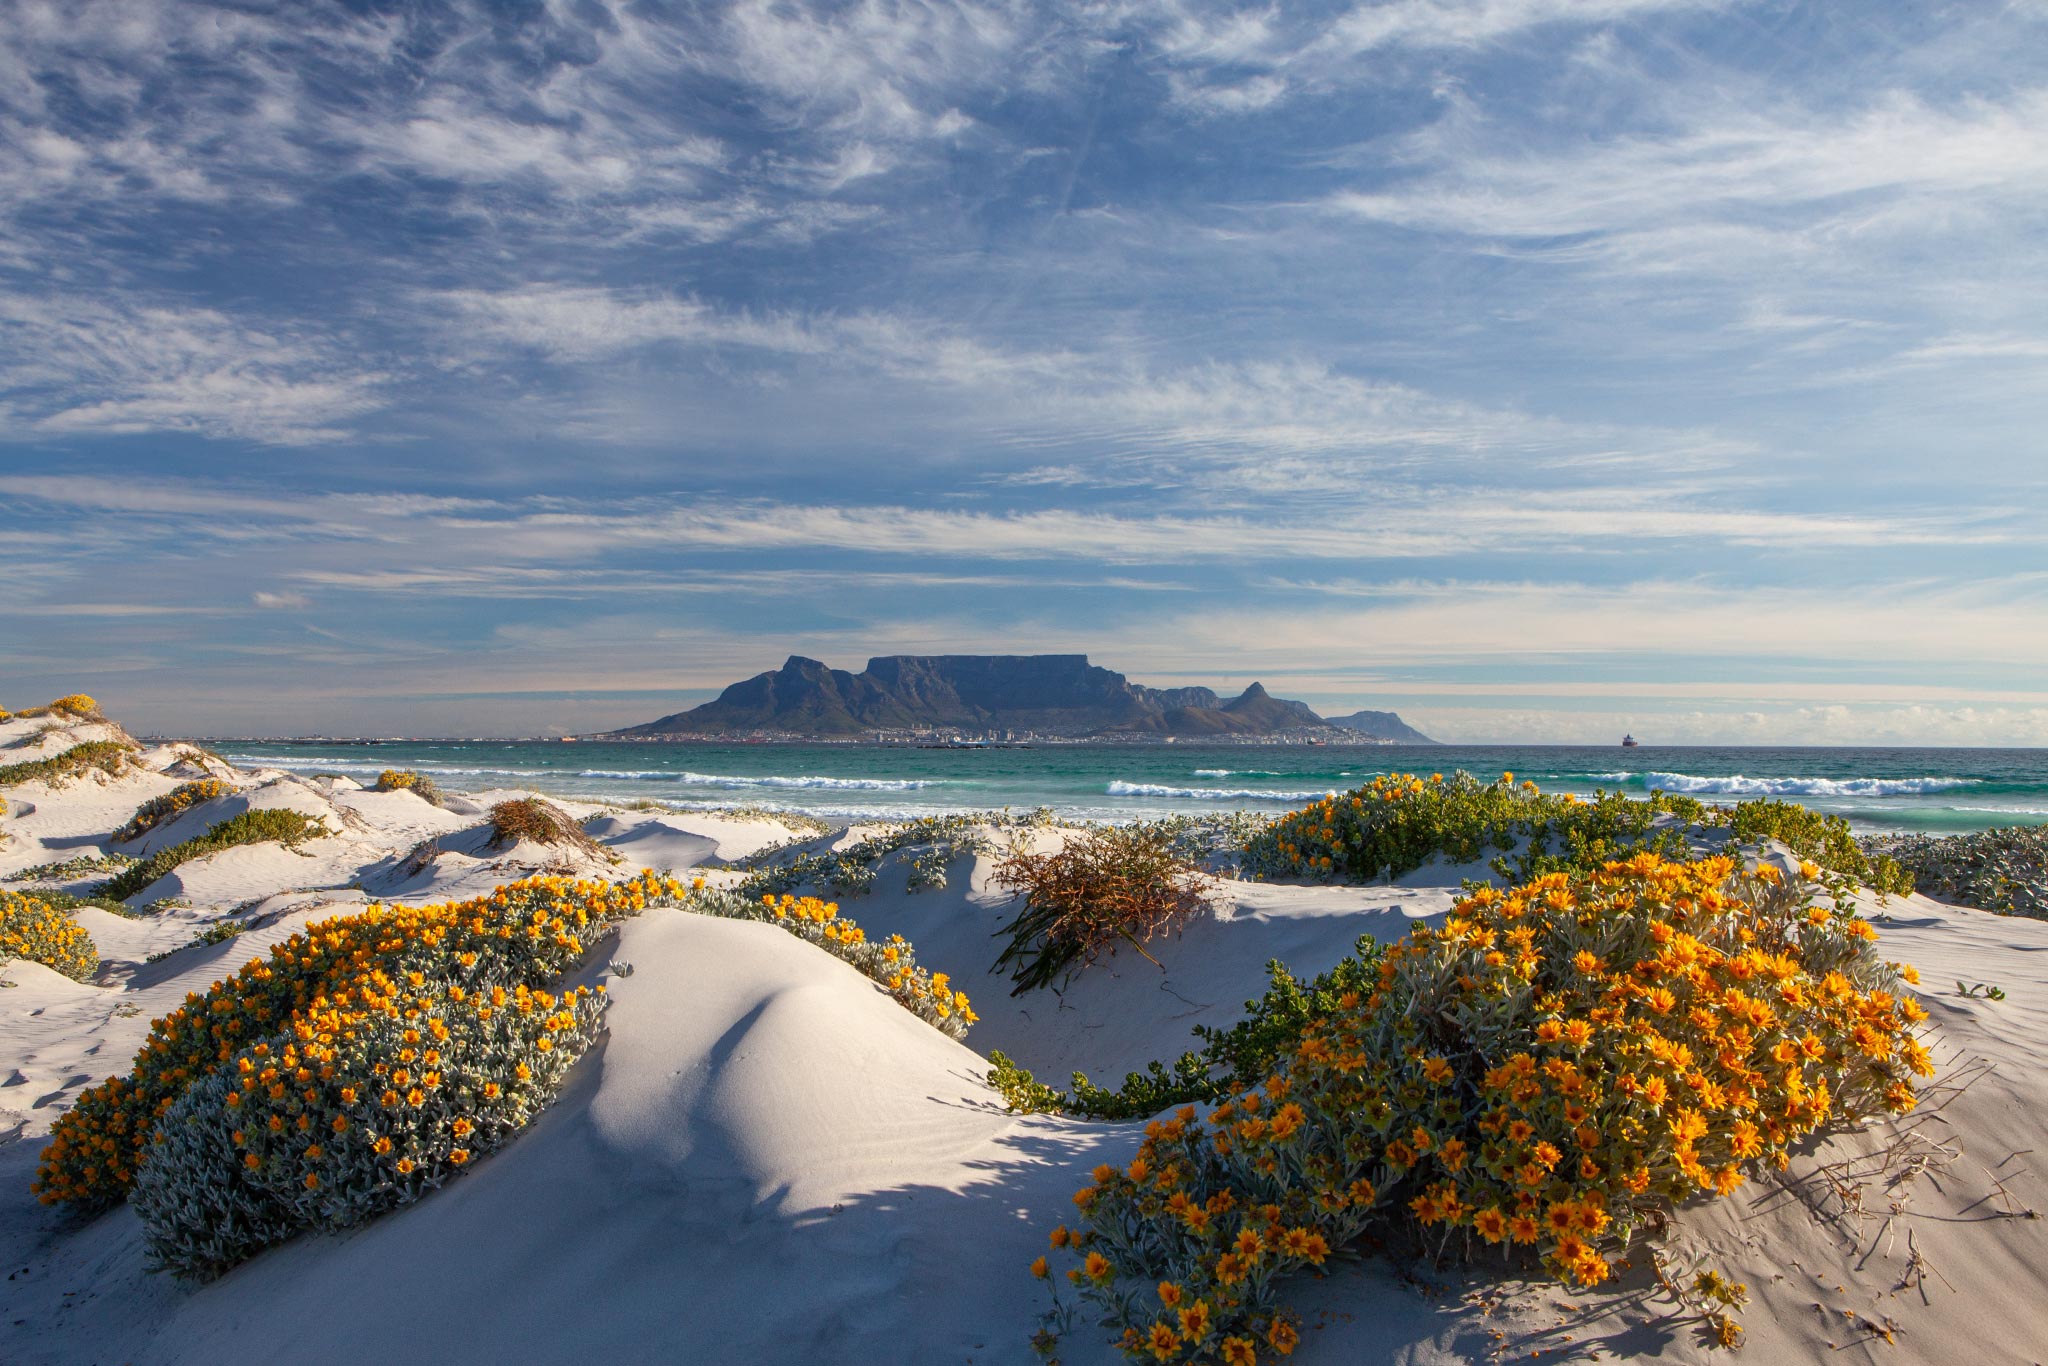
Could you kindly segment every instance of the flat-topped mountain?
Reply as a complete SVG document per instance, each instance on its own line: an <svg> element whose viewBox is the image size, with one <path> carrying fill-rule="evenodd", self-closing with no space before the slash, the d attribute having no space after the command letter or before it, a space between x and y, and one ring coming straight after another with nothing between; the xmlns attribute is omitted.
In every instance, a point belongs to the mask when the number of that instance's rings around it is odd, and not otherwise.
<svg viewBox="0 0 2048 1366"><path fill-rule="evenodd" d="M1303 703L1275 698L1256 682L1228 702L1206 687L1156 689L1133 683L1123 674L1090 664L1086 655L901 655L872 658L858 675L800 656L791 656L782 667L729 686L712 702L615 733L624 736L771 734L836 737L874 732L944 729L1025 731L1067 737L1125 734L1200 737L1269 736L1303 731L1327 739L1342 735Z"/></svg>

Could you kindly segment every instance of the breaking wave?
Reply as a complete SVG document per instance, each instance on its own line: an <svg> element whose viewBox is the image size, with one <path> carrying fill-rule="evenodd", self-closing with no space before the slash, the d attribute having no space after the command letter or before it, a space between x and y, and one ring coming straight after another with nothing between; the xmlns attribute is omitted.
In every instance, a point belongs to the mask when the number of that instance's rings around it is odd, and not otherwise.
<svg viewBox="0 0 2048 1366"><path fill-rule="evenodd" d="M1976 780L1940 777L1831 779L1801 776L1752 778L1741 775L1719 776L1700 776L1677 773L1651 772L1638 775L1642 785L1672 793L1752 796L1871 797L1908 796L1942 792L1975 785Z"/></svg>
<svg viewBox="0 0 2048 1366"><path fill-rule="evenodd" d="M1113 780L1105 788L1107 795L1125 797L1159 797L1198 800L1259 800L1279 802L1299 802L1316 800L1330 794L1328 789L1308 791L1277 791L1196 787L1180 787Z"/></svg>
<svg viewBox="0 0 2048 1366"><path fill-rule="evenodd" d="M581 770L578 777L674 782L688 786L743 789L758 787L830 791L913 791L937 785L939 780L859 778L840 778L815 775L786 776L782 775L740 776L665 770Z"/></svg>

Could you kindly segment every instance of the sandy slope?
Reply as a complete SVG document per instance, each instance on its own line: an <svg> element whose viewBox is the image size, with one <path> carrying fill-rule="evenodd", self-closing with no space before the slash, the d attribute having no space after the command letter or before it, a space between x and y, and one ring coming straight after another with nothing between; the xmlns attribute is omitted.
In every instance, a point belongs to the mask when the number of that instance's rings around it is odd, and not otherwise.
<svg viewBox="0 0 2048 1366"><path fill-rule="evenodd" d="M1228 1024L1276 955L1302 971L1328 966L1363 932L1388 937L1449 907L1461 869L1430 870L1394 887L1317 888L1225 883L1216 910L1144 958L1125 953L1055 997L1014 1000L986 973L1005 908L985 859L956 862L947 891L908 893L901 865L846 909L874 934L903 933L973 996L983 1020L963 1048L904 1013L851 969L774 929L657 910L629 924L591 970L616 959L609 1041L577 1071L568 1094L519 1141L428 1200L347 1237L300 1238L198 1291L144 1271L138 1222L124 1209L91 1221L38 1207L26 1194L40 1135L81 1084L124 1068L151 1018L302 925L366 895L333 888L273 896L239 912L256 927L238 939L143 962L249 898L334 879L378 886L377 896L466 895L560 854L483 847L473 809L441 814L408 796L256 773L232 801L317 802L337 817L337 835L300 854L234 850L178 877L195 907L138 920L82 911L109 962L96 986L16 963L0 1003L0 1135L0 1210L0 1361L13 1362L482 1361L1020 1362L1043 1299L1024 1270L1092 1165L1129 1155L1135 1126L1009 1116L978 1078L996 1047L1056 1082L1077 1067L1102 1081L1186 1047L1192 1023ZM1678 1237L1753 1286L1747 1361L2037 1362L2048 1339L2048 1223L2015 1212L2048 1209L2040 1127L2048 1111L2048 927L1912 900L1887 907L1886 949L1923 967L1947 1082L1971 1081L1892 1163L1906 1183L1864 1182L1860 1215L1808 1184L1757 1183L1724 1202L1684 1211ZM1302 1363L1718 1357L1640 1272L1596 1296L1377 1259L1342 1266L1295 1297L1310 1316ZM571 810L630 868L710 866L771 836L704 816ZM170 778L144 775L36 794L34 850L9 849L6 869L88 848ZM1836 1139L1795 1162L1791 1182L1881 1144L1877 1134ZM1956 977L2004 986L2002 1003L1957 997ZM1108 1359L1085 1333L1064 1354L1073 1363ZM402 865L423 838L440 850L408 875Z"/></svg>

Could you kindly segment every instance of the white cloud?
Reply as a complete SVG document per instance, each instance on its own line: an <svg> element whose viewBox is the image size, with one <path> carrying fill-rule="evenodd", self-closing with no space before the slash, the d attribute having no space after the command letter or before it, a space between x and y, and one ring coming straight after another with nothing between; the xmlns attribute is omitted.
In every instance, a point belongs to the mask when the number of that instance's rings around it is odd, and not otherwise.
<svg viewBox="0 0 2048 1366"><path fill-rule="evenodd" d="M306 595L295 592L275 592L258 590L251 596L255 606L266 609L301 609L310 605L310 600Z"/></svg>

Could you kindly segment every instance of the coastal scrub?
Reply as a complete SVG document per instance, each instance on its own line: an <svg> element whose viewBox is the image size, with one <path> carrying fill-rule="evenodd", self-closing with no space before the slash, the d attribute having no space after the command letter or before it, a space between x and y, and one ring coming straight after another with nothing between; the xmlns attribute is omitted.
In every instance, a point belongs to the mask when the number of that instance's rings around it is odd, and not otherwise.
<svg viewBox="0 0 2048 1366"><path fill-rule="evenodd" d="M1079 1227L1054 1229L1051 1244L1082 1259L1066 1275L1038 1344L1048 1354L1086 1310L1134 1360L1253 1362L1291 1353L1300 1329L1284 1295L1291 1274L1317 1268L1373 1231L1432 1252L1536 1265L1580 1288L1604 1281L1636 1235L1688 1198L1731 1194L1764 1163L1784 1167L1794 1142L1826 1128L1911 1109L1932 1061L1914 1032L1926 1013L1899 988L1915 974L1878 956L1870 923L1816 899L1817 881L1790 883L1769 868L1746 874L1728 857L1677 863L1646 852L1583 874L1550 873L1505 893L1485 888L1461 901L1441 928L1420 927L1383 953L1370 991L1346 994L1337 1013L1310 1026L1261 1084L1236 1091L1204 1117L1190 1107L1152 1125L1128 1166L1103 1166L1075 1197ZM1740 1331L1723 1312L1717 1330L1730 1343Z"/></svg>
<svg viewBox="0 0 2048 1366"><path fill-rule="evenodd" d="M1591 870L1608 860L1647 851L1672 860L1695 857L1706 834L1751 850L1775 840L1790 852L1886 894L1910 895L1913 880L1894 860L1859 847L1845 820L1780 800L1760 799L1723 807L1660 791L1635 799L1618 792L1550 795L1507 772L1487 784L1462 771L1451 776L1398 773L1379 777L1347 793L1335 793L1275 821L1246 841L1244 868L1252 874L1366 881L1399 878L1438 857L1464 864L1490 858L1490 871L1505 881L1522 881L1551 872Z"/></svg>
<svg viewBox="0 0 2048 1366"><path fill-rule="evenodd" d="M99 889L100 894L123 900L135 894L185 863L235 846L273 841L290 846L329 834L321 821L290 808L252 809L212 825L207 833L158 852L130 866Z"/></svg>
<svg viewBox="0 0 2048 1366"><path fill-rule="evenodd" d="M12 786L34 781L56 784L89 771L96 771L110 776L119 774L138 748L132 743L115 740L95 740L75 745L54 756L0 767L0 786Z"/></svg>
<svg viewBox="0 0 2048 1366"><path fill-rule="evenodd" d="M210 777L181 784L170 793L149 799L140 805L129 819L113 836L116 842L132 842L166 821L175 818L195 806L227 794L234 789L219 779Z"/></svg>
<svg viewBox="0 0 2048 1366"><path fill-rule="evenodd" d="M438 807L444 805L440 790L431 777L411 770L386 769L381 772L373 790L379 792L407 791L433 806Z"/></svg>
<svg viewBox="0 0 2048 1366"><path fill-rule="evenodd" d="M486 897L422 907L382 907L316 922L156 1022L130 1073L87 1091L53 1129L34 1187L41 1200L103 1207L134 1192L156 1263L182 1275L207 1278L298 1227L343 1226L415 1199L506 1140L553 1097L568 1066L596 1038L604 1005L602 989L556 985L619 920L682 888L650 875L620 884L541 877L501 887Z"/></svg>
<svg viewBox="0 0 2048 1366"><path fill-rule="evenodd" d="M2000 914L2048 920L2048 826L2024 826L1945 836L1923 834L1870 837L1862 845L1873 857L1896 860L1927 896Z"/></svg>

